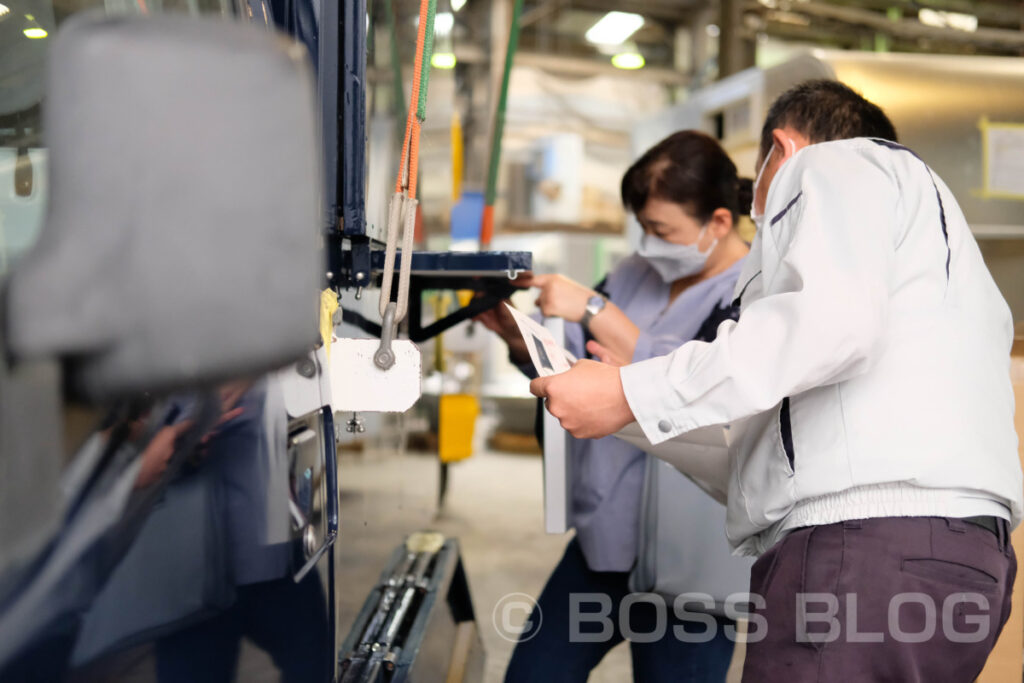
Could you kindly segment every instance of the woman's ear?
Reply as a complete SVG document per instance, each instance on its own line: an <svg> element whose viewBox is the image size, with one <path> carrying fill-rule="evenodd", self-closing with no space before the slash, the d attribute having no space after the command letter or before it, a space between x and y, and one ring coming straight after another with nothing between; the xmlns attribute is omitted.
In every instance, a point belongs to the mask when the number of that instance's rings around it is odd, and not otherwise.
<svg viewBox="0 0 1024 683"><path fill-rule="evenodd" d="M708 223L708 230L715 240L719 240L724 239L734 227L732 211L721 206L713 212Z"/></svg>

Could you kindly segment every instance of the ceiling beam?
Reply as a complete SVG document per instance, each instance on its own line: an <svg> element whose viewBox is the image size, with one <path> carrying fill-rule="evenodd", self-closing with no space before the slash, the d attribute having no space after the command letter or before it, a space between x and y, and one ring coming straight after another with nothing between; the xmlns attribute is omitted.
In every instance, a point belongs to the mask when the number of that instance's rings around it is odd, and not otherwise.
<svg viewBox="0 0 1024 683"><path fill-rule="evenodd" d="M577 10L588 10L596 12L618 11L635 13L643 16L668 22L674 25L687 22L692 16L695 10L708 3L688 3L672 0L665 2L660 2L652 0L573 0L572 7Z"/></svg>
<svg viewBox="0 0 1024 683"><path fill-rule="evenodd" d="M875 32L865 29L852 31L850 26L837 24L830 25L818 24L803 26L769 21L762 31L766 35L780 40L814 44L822 47L860 50L869 49ZM1011 48L980 47L963 43L947 43L929 40L925 45L918 40L906 40L899 38L892 38L889 47L889 51L932 54L971 55L981 54L1010 56L1018 53Z"/></svg>
<svg viewBox="0 0 1024 683"><path fill-rule="evenodd" d="M1011 2L999 2L972 0L926 0L922 2L915 0L831 0L830 4L839 6L856 7L884 12L891 8L900 9L907 17L916 17L920 9L926 8L941 11L948 11L974 15L983 24L1020 27L1024 18L1024 4L1015 0Z"/></svg>
<svg viewBox="0 0 1024 683"><path fill-rule="evenodd" d="M686 86L691 79L687 75L669 68L650 67L628 72L612 66L610 62L591 59L571 58L545 53L521 52L516 55L516 65L532 67L559 74L574 76L596 76L629 77L672 86Z"/></svg>
<svg viewBox="0 0 1024 683"><path fill-rule="evenodd" d="M868 10L831 5L818 2L802 2L791 5L789 12L817 18L828 19L866 27L881 33L906 40L925 39L952 43L986 45L990 45L1014 49L1024 49L1024 32L1012 30L988 28L980 28L972 32L927 26L916 19L889 20L885 15ZM748 2L747 9L765 10L759 2Z"/></svg>
<svg viewBox="0 0 1024 683"><path fill-rule="evenodd" d="M687 75L670 68L646 67L637 71L627 72L612 66L609 61L530 51L518 50L515 57L515 65L536 68L553 73L579 77L608 76L623 77L627 76L670 86L686 86L690 80ZM458 61L467 64L481 63L487 59L484 51L477 46L457 42L455 46L455 54Z"/></svg>
<svg viewBox="0 0 1024 683"><path fill-rule="evenodd" d="M528 28L535 24L558 14L562 8L568 5L571 0L548 0L540 4L523 13L520 18L520 29Z"/></svg>

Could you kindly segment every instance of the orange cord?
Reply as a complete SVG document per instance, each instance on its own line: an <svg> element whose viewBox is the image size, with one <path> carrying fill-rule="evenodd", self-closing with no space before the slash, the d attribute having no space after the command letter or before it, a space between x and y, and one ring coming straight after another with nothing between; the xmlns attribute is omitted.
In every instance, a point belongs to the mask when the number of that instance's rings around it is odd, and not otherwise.
<svg viewBox="0 0 1024 683"><path fill-rule="evenodd" d="M426 39L426 28L430 4L430 0L421 0L412 86L412 90L406 126L406 131L402 148L402 159L396 182L396 193L401 193L403 189L403 171L408 163L408 196L412 198L416 197L420 128L420 124L417 114L423 64L423 49Z"/></svg>
<svg viewBox="0 0 1024 683"><path fill-rule="evenodd" d="M494 222L494 205L485 205L483 211L480 238L481 246L486 247L490 245L493 236Z"/></svg>

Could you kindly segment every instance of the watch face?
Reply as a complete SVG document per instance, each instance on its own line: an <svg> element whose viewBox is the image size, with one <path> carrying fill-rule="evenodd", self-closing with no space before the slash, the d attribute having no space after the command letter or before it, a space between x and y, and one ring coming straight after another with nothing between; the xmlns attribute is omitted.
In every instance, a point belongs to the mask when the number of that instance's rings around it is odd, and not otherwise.
<svg viewBox="0 0 1024 683"><path fill-rule="evenodd" d="M588 324L590 318L598 314L605 307L606 299L599 295L597 295L590 298L587 303L586 312L583 323Z"/></svg>

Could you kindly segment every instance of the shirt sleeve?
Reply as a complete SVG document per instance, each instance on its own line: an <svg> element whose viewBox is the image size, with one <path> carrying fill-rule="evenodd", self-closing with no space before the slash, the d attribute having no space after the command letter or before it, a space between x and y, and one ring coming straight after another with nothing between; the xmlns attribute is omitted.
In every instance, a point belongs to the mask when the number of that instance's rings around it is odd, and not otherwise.
<svg viewBox="0 0 1024 683"><path fill-rule="evenodd" d="M655 444L697 427L727 423L768 410L785 397L866 373L877 355L887 322L890 265L893 259L898 192L889 175L853 150L810 146L778 173L779 191L773 193L772 220L759 234L764 282L762 297L744 307L739 322L724 322L713 343L689 342L667 355L621 368L620 373L627 401L646 436Z"/></svg>
<svg viewBox="0 0 1024 683"><path fill-rule="evenodd" d="M659 356L669 354L679 347L685 340L676 335L662 334L652 334L642 330L637 339L632 360L635 363Z"/></svg>
<svg viewBox="0 0 1024 683"><path fill-rule="evenodd" d="M584 331L581 324L565 321L565 331L564 348L577 358L586 358L585 339Z"/></svg>

